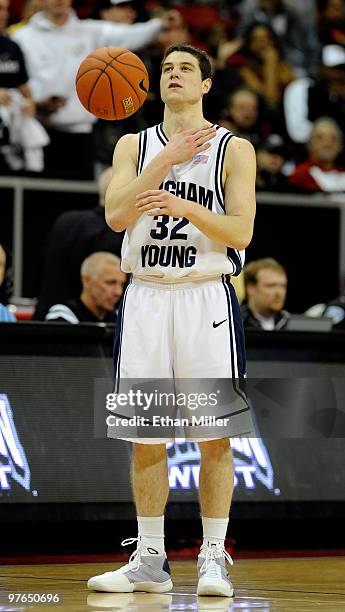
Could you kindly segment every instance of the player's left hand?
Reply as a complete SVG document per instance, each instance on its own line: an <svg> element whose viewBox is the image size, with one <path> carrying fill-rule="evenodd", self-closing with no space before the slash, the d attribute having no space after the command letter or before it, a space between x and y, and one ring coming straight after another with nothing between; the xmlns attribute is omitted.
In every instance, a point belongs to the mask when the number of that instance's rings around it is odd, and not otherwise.
<svg viewBox="0 0 345 612"><path fill-rule="evenodd" d="M148 190L136 196L136 207L139 212L147 212L148 216L166 215L178 218L185 217L187 213L189 202L174 195L165 190Z"/></svg>

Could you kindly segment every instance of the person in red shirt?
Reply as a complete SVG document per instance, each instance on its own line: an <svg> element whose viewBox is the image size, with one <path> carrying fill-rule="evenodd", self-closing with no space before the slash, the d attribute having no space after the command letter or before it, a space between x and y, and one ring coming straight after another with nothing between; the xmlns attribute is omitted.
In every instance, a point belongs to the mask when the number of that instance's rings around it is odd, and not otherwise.
<svg viewBox="0 0 345 612"><path fill-rule="evenodd" d="M345 169L336 163L336 161L343 148L343 138L341 130L337 124L333 119L327 117L323 117L315 121L308 146L309 150L309 158L304 162L298 165L295 170L289 178L290 183L300 191L312 192L316 192L320 191L328 193L345 191Z"/></svg>

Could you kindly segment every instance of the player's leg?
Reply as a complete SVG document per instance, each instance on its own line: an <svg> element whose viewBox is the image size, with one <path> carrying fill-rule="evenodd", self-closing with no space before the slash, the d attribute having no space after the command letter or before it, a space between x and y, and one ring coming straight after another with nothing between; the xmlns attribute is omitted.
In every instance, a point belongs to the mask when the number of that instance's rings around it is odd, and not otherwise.
<svg viewBox="0 0 345 612"><path fill-rule="evenodd" d="M137 543L137 547L129 559L129 563L117 570L93 577L88 582L88 588L98 591L115 592L124 592L143 591L157 593L169 592L172 588L171 573L164 546L164 513L169 491L167 453L165 444L154 444L132 443L133 450L131 468L131 477L132 487L136 508L138 528L138 537L122 541L122 545Z"/></svg>
<svg viewBox="0 0 345 612"><path fill-rule="evenodd" d="M172 590L170 571L164 547L164 513L169 491L166 443L164 439L146 439L139 436L137 439L124 438L132 440L131 483L137 512L138 530L138 537L124 540L123 545L137 543L137 547L131 556L128 564L113 572L107 572L89 580L88 587L93 590L113 592L124 592L141 591L161 593ZM121 377L128 379L145 379L172 378L171 359L169 352L169 297L165 291L157 292L154 288L133 285L129 287L122 306L121 321L115 343L115 364L120 389L122 393ZM115 435L108 437L120 437Z"/></svg>
<svg viewBox="0 0 345 612"><path fill-rule="evenodd" d="M214 283L210 282L201 287L183 292L178 307L180 311L175 320L175 329L183 326L180 336L180 342L185 339L183 349L177 357L178 365L177 369L179 377L192 379L187 383L196 391L205 385L205 381L209 379L211 388L215 388L214 383L220 379L228 379L231 385L243 376L245 365L242 324L238 319L238 313L235 295L224 282ZM212 595L233 596L233 588L226 567L226 561L233 562L224 547L234 483L234 473L229 429L223 432L219 427L213 428L213 432L204 426L200 428L197 437L194 431L189 439L199 442L201 457L199 488L200 504L204 539L198 559L198 572L199 578L197 594L202 595ZM247 411L246 401L239 395L237 400L237 389L235 384L234 396L236 409L232 400L226 412L232 415L230 421L237 436L246 433L248 424L247 417L242 417ZM182 320L182 308L184 312L184 321L179 325ZM187 416L185 410L183 416Z"/></svg>
<svg viewBox="0 0 345 612"><path fill-rule="evenodd" d="M201 460L199 482L199 495L203 532L203 541L197 564L199 578L197 590L198 595L210 595L233 596L233 587L228 573L226 569L226 559L232 563L231 557L224 554L224 545L229 519L229 515L234 485L234 471L232 453L229 437L221 439L199 442Z"/></svg>
<svg viewBox="0 0 345 612"><path fill-rule="evenodd" d="M114 349L114 373L117 380L140 378L149 379L172 378L172 359L169 349L171 342L171 319L170 292L155 288L149 283L134 281L126 288L116 325Z"/></svg>
<svg viewBox="0 0 345 612"><path fill-rule="evenodd" d="M198 442L201 456L199 482L199 494L200 508L202 517L207 517L228 519L229 515L234 485L234 473L232 453L229 437L220 439ZM206 536L212 537L212 533L204 534L204 544ZM221 540L224 545L225 533ZM219 537L215 532L215 537Z"/></svg>
<svg viewBox="0 0 345 612"><path fill-rule="evenodd" d="M134 499L138 516L163 516L169 493L168 469L166 444L147 444L133 443L132 447L131 480Z"/></svg>

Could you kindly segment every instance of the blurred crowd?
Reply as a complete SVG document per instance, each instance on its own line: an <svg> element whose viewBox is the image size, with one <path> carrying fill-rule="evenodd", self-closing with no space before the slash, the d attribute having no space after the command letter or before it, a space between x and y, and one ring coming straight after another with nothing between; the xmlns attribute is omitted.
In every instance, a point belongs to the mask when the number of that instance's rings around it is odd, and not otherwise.
<svg viewBox="0 0 345 612"><path fill-rule="evenodd" d="M345 190L345 157L343 148L345 93L345 0L246 0L230 2L223 0L204 2L95 0L84 2L68 0L14 0L0 0L0 174L19 173L77 179L93 179L111 163L115 143L124 132L137 131L155 123L163 115L159 92L160 59L166 47L173 43L188 42L204 49L210 54L214 70L213 87L204 101L206 117L252 142L257 152L257 189L262 190L304 192L341 192ZM75 91L75 74L82 59L92 50L106 45L127 47L139 54L148 68L151 83L149 96L142 110L125 121L113 122L97 120L82 108Z"/></svg>
<svg viewBox="0 0 345 612"><path fill-rule="evenodd" d="M42 285L35 316L39 319L77 321L106 321L120 299L126 281L119 267L122 235L111 232L104 222L103 201L115 144L124 133L138 131L161 120L163 108L159 93L160 61L165 49L171 44L188 42L209 52L213 67L213 87L203 101L206 118L251 141L257 152L257 190L307 194L345 192L344 118L345 114L345 0L233 0L183 1L86 0L38 0L0 0L0 175L18 175L99 181L100 205L91 210L66 212L55 222L47 239ZM150 91L142 109L124 122L98 120L81 106L75 91L75 76L81 61L93 50L105 46L118 46L131 49L142 58L150 75ZM244 273L245 304L241 313L247 326L275 329L284 327L289 315L283 310L286 291L286 272L278 262L268 258ZM9 274L4 272L1 304L7 304ZM265 303L264 281L276 288L276 293ZM2 257L8 268L10 254L0 247L0 270ZM338 324L343 320L338 308ZM7 309L2 318L11 317Z"/></svg>

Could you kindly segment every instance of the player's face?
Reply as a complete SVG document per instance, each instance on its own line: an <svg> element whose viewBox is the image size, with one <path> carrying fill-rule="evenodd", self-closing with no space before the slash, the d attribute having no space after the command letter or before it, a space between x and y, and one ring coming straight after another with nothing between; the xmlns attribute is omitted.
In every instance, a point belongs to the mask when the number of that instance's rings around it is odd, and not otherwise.
<svg viewBox="0 0 345 612"><path fill-rule="evenodd" d="M9 0L0 0L0 32L4 30L6 28L8 20L9 14Z"/></svg>
<svg viewBox="0 0 345 612"><path fill-rule="evenodd" d="M256 285L252 285L248 291L256 311L264 316L270 314L274 314L280 311L284 306L286 298L287 284L287 279L285 274L276 271L272 269L263 269L258 272Z"/></svg>
<svg viewBox="0 0 345 612"><path fill-rule="evenodd" d="M93 277L89 277L86 287L89 294L92 298L97 307L106 312L111 311L113 308L119 301L123 293L124 287L126 280L126 274L119 269L108 263L104 263L99 269L98 274Z"/></svg>
<svg viewBox="0 0 345 612"><path fill-rule="evenodd" d="M318 161L323 162L334 162L341 150L341 144L336 130L331 125L323 124L319 124L314 130L310 145L310 151L313 158Z"/></svg>
<svg viewBox="0 0 345 612"><path fill-rule="evenodd" d="M209 91L211 84L211 79L202 80L202 76L197 58L189 53L183 52L174 52L168 55L162 67L161 82L161 96L164 103L170 106L178 106L184 103L192 104L197 102L203 97L201 96Z"/></svg>

